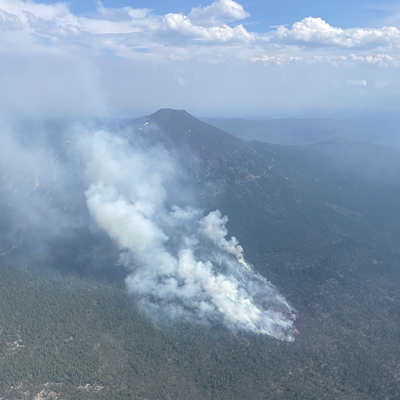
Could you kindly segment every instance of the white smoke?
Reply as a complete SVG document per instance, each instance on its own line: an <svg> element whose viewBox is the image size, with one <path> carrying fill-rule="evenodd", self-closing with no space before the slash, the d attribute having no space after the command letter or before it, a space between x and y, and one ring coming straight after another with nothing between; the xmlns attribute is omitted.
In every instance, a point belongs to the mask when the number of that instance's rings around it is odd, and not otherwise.
<svg viewBox="0 0 400 400"><path fill-rule="evenodd" d="M144 148L140 145L134 146L120 137L101 132L80 139L78 146L86 164L86 174L90 184L86 194L88 208L96 224L114 240L122 251L120 260L130 271L126 281L128 290L137 297L142 308L152 317L161 315L170 319L175 318L205 323L220 321L233 330L243 330L270 335L278 339L290 341L294 340L294 312L286 301L268 281L253 270L243 257L243 250L235 237L227 239L227 217L223 217L218 210L204 216L202 210L189 207L169 206L169 190L177 181L177 168L167 151L161 147Z"/></svg>

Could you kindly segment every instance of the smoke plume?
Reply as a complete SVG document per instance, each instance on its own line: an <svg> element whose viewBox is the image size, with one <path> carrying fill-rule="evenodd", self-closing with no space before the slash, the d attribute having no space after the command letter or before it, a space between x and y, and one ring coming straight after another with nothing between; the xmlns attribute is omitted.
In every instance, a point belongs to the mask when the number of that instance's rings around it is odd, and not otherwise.
<svg viewBox="0 0 400 400"><path fill-rule="evenodd" d="M141 307L150 317L157 318L162 316L171 320L181 319L201 323L222 322L229 330L242 330L269 335L282 340L294 341L293 323L295 316L291 307L270 282L255 272L243 257L243 250L236 238L229 238L226 226L229 219L218 210L205 215L202 210L188 206L184 207L171 204L171 191L175 193L179 180L179 167L164 147L158 146L147 147L138 143L133 145L123 138L101 131L79 139L77 146L83 157L89 186L85 194L89 211L97 226L111 237L121 250L120 261L129 271L126 283L129 292L136 296Z"/></svg>

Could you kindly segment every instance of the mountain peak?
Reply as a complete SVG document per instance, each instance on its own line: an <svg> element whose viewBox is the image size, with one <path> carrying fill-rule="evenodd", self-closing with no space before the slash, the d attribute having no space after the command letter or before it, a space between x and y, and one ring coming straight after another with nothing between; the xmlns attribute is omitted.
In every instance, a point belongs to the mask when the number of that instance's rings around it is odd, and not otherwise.
<svg viewBox="0 0 400 400"><path fill-rule="evenodd" d="M243 146L243 141L213 126L206 124L193 116L184 110L178 110L165 108L159 110L154 113L131 122L130 126L140 132L140 135L150 138L153 142L158 141L173 147L185 145L197 150L216 149L226 149L232 147Z"/></svg>
<svg viewBox="0 0 400 400"><path fill-rule="evenodd" d="M182 109L182 110L166 108L162 108L149 116L164 115L171 115L183 114L191 115L188 113Z"/></svg>
<svg viewBox="0 0 400 400"><path fill-rule="evenodd" d="M153 113L147 117L149 121L154 121L159 123L168 122L166 121L177 122L182 123L182 121L187 121L192 120L192 122L198 120L186 111L184 110L171 109L167 108L163 108Z"/></svg>

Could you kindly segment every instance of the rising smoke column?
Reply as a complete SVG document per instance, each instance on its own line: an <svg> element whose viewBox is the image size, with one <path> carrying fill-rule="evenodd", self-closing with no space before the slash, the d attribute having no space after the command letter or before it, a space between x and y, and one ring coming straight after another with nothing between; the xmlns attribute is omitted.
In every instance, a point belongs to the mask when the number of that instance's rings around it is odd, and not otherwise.
<svg viewBox="0 0 400 400"><path fill-rule="evenodd" d="M86 163L86 174L90 184L85 194L89 211L96 224L114 240L122 251L120 260L130 271L125 283L129 291L137 297L141 308L151 316L166 316L170 319L180 318L185 320L206 323L217 321L223 322L229 329L249 331L269 335L282 340L294 341L294 313L289 304L265 278L255 272L251 266L244 261L243 250L235 237L227 239L228 233L226 227L227 219L217 210L204 216L202 210L189 207L168 206L170 198L167 189L177 182L176 165L163 147L132 146L123 138L102 131L79 139L78 147Z"/></svg>

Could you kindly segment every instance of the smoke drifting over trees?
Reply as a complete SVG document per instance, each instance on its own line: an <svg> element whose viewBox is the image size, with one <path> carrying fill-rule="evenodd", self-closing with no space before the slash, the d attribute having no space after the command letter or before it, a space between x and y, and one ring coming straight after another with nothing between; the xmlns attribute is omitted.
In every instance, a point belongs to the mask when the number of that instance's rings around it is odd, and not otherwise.
<svg viewBox="0 0 400 400"><path fill-rule="evenodd" d="M11 129L7 136L8 150L3 159L3 188L8 200L3 206L9 217L7 223L3 218L4 232L2 253L6 254L18 247L28 238L31 245L38 248L52 248L55 240L60 243L71 264L71 270L78 264L94 265L93 268L126 269L126 287L145 313L158 323L182 320L204 324L221 323L230 329L266 334L282 340L293 341L295 312L270 282L260 275L244 260L242 248L236 238L229 238L226 226L228 218L216 210L207 214L190 200L199 195L183 184L190 178L179 160L179 149L172 152L158 142L147 143L134 129L129 131L129 141L124 130L112 134L100 129L72 124L64 127L64 132L49 136L36 134L32 137L16 134ZM117 245L121 255L108 248L107 241L102 231Z"/></svg>
<svg viewBox="0 0 400 400"><path fill-rule="evenodd" d="M293 311L286 301L268 281L257 273L244 260L241 247L235 238L227 239L226 218L217 210L205 216L201 210L189 207L168 206L168 187L174 180L177 174L175 163L163 147L146 148L130 146L126 140L100 132L80 140L78 146L86 163L86 173L90 186L86 192L87 204L91 215L96 222L118 245L123 252L120 259L130 272L126 280L128 290L137 297L143 309L155 319L163 316L201 322L222 321L230 329L241 329L269 335L284 340L294 341Z"/></svg>

